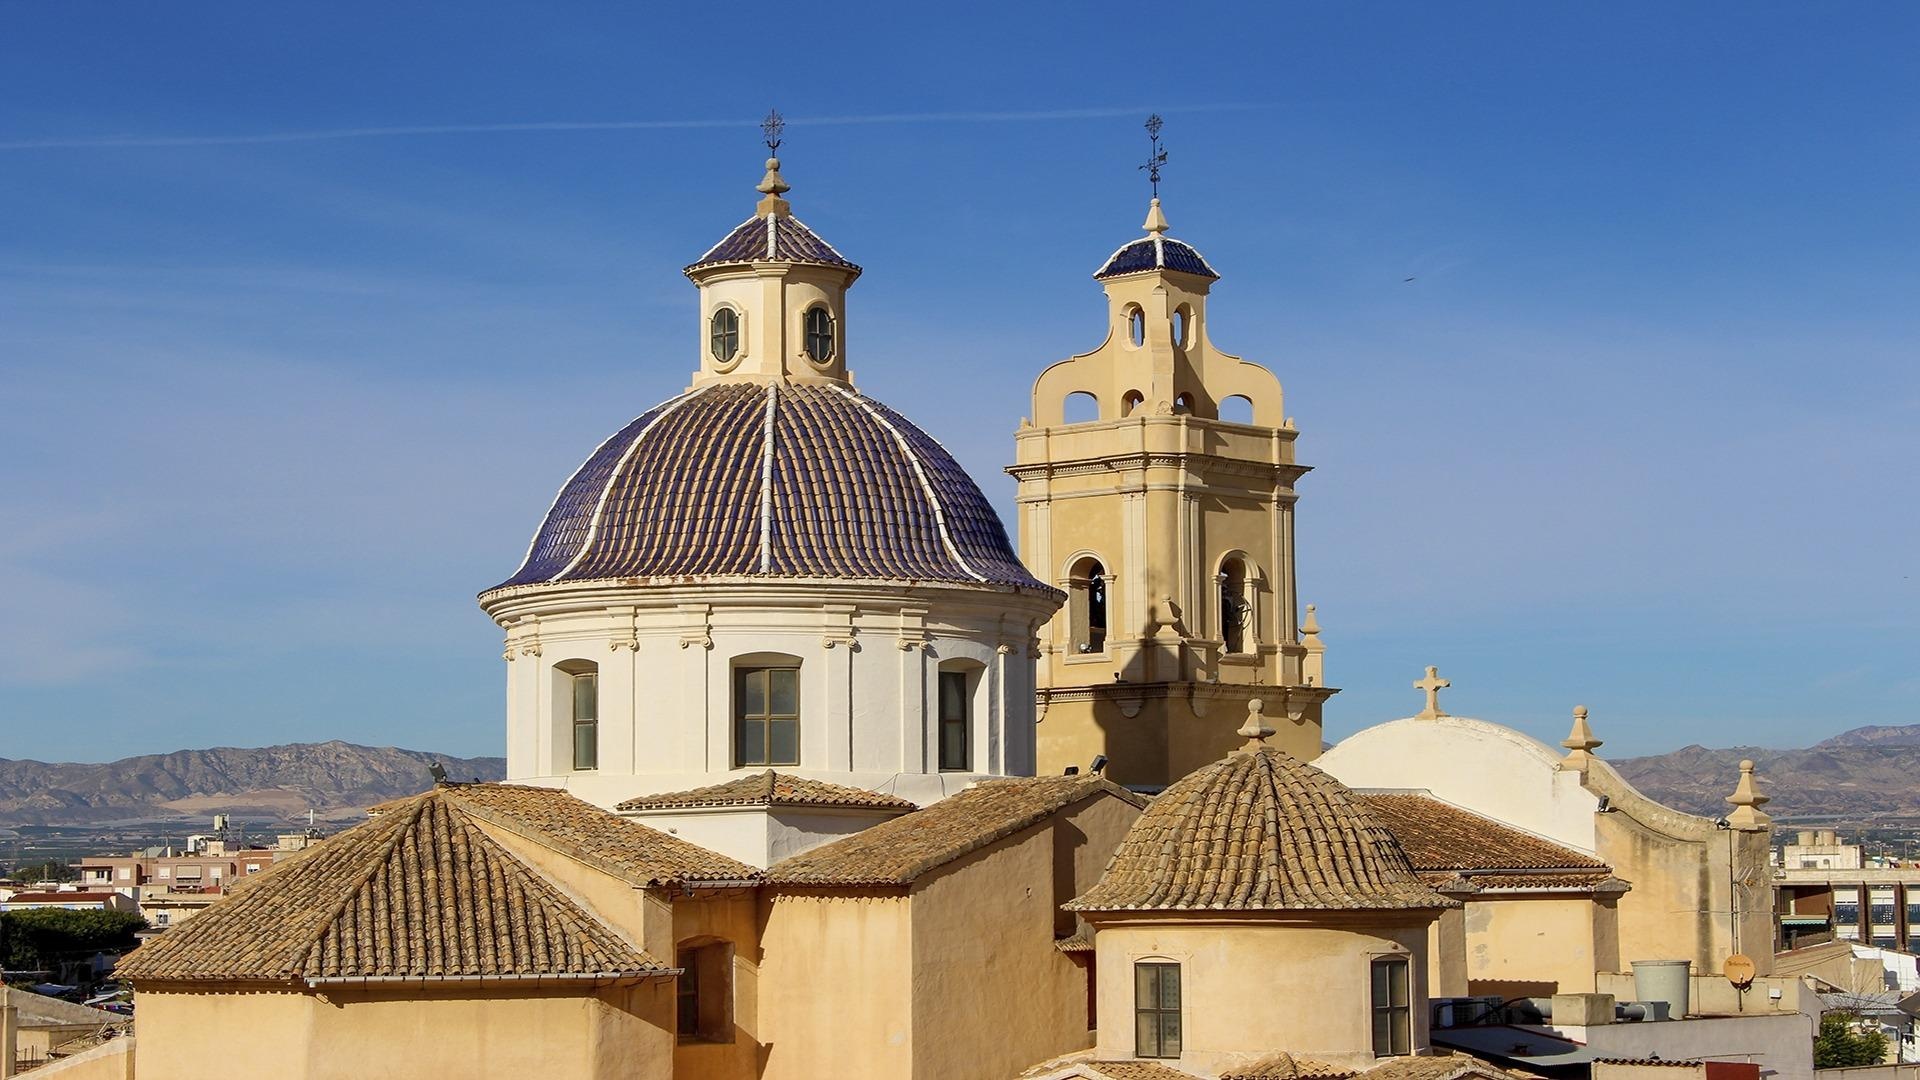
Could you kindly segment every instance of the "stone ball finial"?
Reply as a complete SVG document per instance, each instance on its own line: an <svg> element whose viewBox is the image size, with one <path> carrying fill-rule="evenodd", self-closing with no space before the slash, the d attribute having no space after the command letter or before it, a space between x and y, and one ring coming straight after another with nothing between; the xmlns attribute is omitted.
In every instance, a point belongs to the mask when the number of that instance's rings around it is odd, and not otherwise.
<svg viewBox="0 0 1920 1080"><path fill-rule="evenodd" d="M1772 819L1759 808L1772 800L1757 789L1754 775L1756 764L1752 759L1744 759L1739 763L1740 776L1735 792L1726 801L1736 808L1727 816L1729 824L1738 829L1755 831L1770 827Z"/></svg>
<svg viewBox="0 0 1920 1080"><path fill-rule="evenodd" d="M784 180L780 173L780 160L776 157L769 157L765 163L766 173L761 182L756 186L756 190L767 195L780 195L792 189Z"/></svg>
<svg viewBox="0 0 1920 1080"><path fill-rule="evenodd" d="M1255 698L1249 701L1247 719L1237 733L1249 740L1240 748L1242 752L1256 751L1266 746L1266 740L1276 732L1268 723L1263 715L1264 705L1263 699Z"/></svg>

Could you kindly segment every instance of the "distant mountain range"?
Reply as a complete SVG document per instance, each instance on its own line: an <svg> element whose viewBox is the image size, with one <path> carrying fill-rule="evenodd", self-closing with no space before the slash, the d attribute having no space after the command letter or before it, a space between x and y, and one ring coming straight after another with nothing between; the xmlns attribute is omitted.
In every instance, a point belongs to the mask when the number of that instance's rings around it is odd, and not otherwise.
<svg viewBox="0 0 1920 1080"><path fill-rule="evenodd" d="M303 823L310 808L322 819L348 821L376 802L424 791L431 783L428 764L439 760L455 779L499 780L506 774L503 757L458 758L419 751L331 742L251 748L217 748L133 757L106 763L56 763L0 759L0 826L112 824L210 819L215 813L230 813L254 829ZM1775 800L1765 808L1779 820L1862 825L1920 819L1920 725L1858 727L1803 749L1685 747L1666 754L1613 760L1612 764L1641 791L1674 807L1714 818L1725 813L1742 758L1755 759L1761 788Z"/></svg>
<svg viewBox="0 0 1920 1080"><path fill-rule="evenodd" d="M1743 747L1712 749L1694 744L1666 754L1611 761L1615 768L1644 793L1677 808L1715 818L1728 812L1727 798L1737 781L1739 760L1754 759L1761 791L1774 799L1765 809L1784 825L1796 821L1862 826L1920 820L1920 725L1859 727L1799 750Z"/></svg>
<svg viewBox="0 0 1920 1080"><path fill-rule="evenodd" d="M453 779L502 779L506 761L500 757L456 758L419 751L331 742L251 748L217 748L132 757L106 763L61 763L0 759L0 825L81 825L208 819L215 813L230 813L255 829L304 823L309 808L328 820L350 819L377 802L426 790L431 785L428 764L442 761Z"/></svg>

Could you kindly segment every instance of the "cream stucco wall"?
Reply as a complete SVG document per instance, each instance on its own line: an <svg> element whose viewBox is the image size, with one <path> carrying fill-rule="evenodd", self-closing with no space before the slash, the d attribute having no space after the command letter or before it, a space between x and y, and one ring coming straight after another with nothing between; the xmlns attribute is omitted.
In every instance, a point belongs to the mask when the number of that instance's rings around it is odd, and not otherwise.
<svg viewBox="0 0 1920 1080"><path fill-rule="evenodd" d="M760 1039L759 1005L761 964L758 901L753 890L708 891L676 897L673 902L673 933L677 949L725 942L730 954L730 1030L721 1041L681 1040L674 1049L674 1080L746 1080L758 1076L758 1064L765 1048Z"/></svg>
<svg viewBox="0 0 1920 1080"><path fill-rule="evenodd" d="M154 985L139 989L139 1035L134 1069L139 1080L201 1080L211 1070L231 1075L314 1080L370 1080L428 1077L515 1080L536 1076L548 1080L668 1080L672 1075L673 981L650 980L635 985L542 990L455 984L329 988L322 992L286 990L198 993ZM247 1031L249 1038L209 1041L209 1033Z"/></svg>
<svg viewBox="0 0 1920 1080"><path fill-rule="evenodd" d="M800 775L898 794L925 805L985 776L1033 774L1034 632L1055 609L1054 596L1002 588L785 580L702 584L528 586L487 594L484 606L506 631L508 779L563 788L604 808L638 795L704 786L765 768L734 766L732 720L733 666L782 658L800 668ZM937 671L952 664L978 672L972 702L971 770L937 771ZM599 674L598 768L571 769L569 716L558 716L563 663L594 663Z"/></svg>
<svg viewBox="0 0 1920 1080"><path fill-rule="evenodd" d="M1409 957L1413 1046L1417 1051L1429 1045L1422 992L1427 980L1428 921L1439 912L1393 912L1386 922L1348 913L1306 913L1302 917L1236 920L1175 913L1142 917L1099 916L1097 922L1099 1057L1122 1060L1134 1057L1134 965L1141 961L1166 960L1181 964L1183 1044L1181 1067L1209 1071L1279 1050L1362 1068L1372 1065L1370 962L1383 955Z"/></svg>

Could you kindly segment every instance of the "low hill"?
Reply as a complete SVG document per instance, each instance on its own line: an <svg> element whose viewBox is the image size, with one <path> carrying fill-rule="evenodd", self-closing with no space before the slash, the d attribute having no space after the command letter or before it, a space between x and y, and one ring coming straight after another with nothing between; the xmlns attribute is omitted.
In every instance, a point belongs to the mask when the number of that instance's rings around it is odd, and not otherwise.
<svg viewBox="0 0 1920 1080"><path fill-rule="evenodd" d="M303 822L309 809L330 820L351 817L376 802L422 791L431 785L428 764L440 760L454 779L503 779L504 758L458 758L390 747L371 747L333 741L254 748L216 748L132 757L105 763L61 763L0 759L0 825L72 825L207 818L216 813L229 813L257 822Z"/></svg>
<svg viewBox="0 0 1920 1080"><path fill-rule="evenodd" d="M1694 744L1663 755L1620 759L1611 763L1641 791L1674 807L1710 817L1723 816L1738 775L1739 760L1754 759L1762 791L1775 800L1764 808L1778 820L1831 822L1862 826L1920 819L1920 725L1859 727L1800 750L1753 747L1708 748Z"/></svg>

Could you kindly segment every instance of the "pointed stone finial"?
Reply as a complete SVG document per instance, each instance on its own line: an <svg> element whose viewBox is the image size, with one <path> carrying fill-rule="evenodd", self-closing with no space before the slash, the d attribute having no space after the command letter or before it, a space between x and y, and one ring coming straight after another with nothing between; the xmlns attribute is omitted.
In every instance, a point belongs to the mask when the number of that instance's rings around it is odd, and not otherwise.
<svg viewBox="0 0 1920 1080"><path fill-rule="evenodd" d="M1321 630L1316 617L1316 605L1309 603L1306 607L1304 620L1300 626L1301 645L1305 652L1302 662L1302 675L1304 683L1309 686L1326 686L1324 663L1325 645L1319 638Z"/></svg>
<svg viewBox="0 0 1920 1080"><path fill-rule="evenodd" d="M1728 823L1736 829L1755 831L1770 828L1772 820L1770 816L1761 811L1760 807L1771 801L1770 797L1760 793L1757 789L1754 778L1755 762L1749 758L1740 762L1740 777L1734 793L1726 801L1736 808L1727 816Z"/></svg>
<svg viewBox="0 0 1920 1080"><path fill-rule="evenodd" d="M1236 733L1249 740L1240 748L1240 752L1253 752L1267 747L1266 740L1275 733L1275 729L1269 725L1263 715L1264 702L1256 697L1248 702L1248 713L1246 721Z"/></svg>
<svg viewBox="0 0 1920 1080"><path fill-rule="evenodd" d="M1450 686L1450 681L1438 676L1437 667L1429 665L1426 669L1425 677L1413 684L1414 688L1422 690L1426 693L1426 704L1422 711L1416 715L1415 719L1433 719L1448 716L1439 706L1438 695L1439 690Z"/></svg>
<svg viewBox="0 0 1920 1080"><path fill-rule="evenodd" d="M1147 232L1153 234L1163 234L1168 231L1169 225L1161 206L1160 200L1156 197L1151 200L1149 212L1143 226Z"/></svg>
<svg viewBox="0 0 1920 1080"><path fill-rule="evenodd" d="M790 203L780 196L791 189L780 174L780 160L776 157L769 157L766 161L766 174L756 188L764 196L757 205L756 210L758 216L764 217L770 214L787 217L790 213Z"/></svg>
<svg viewBox="0 0 1920 1080"><path fill-rule="evenodd" d="M1593 758L1592 752L1604 743L1594 737L1588 721L1589 712L1586 706L1580 705L1573 709L1574 720L1569 736L1560 744L1569 750L1565 766L1584 773L1589 761Z"/></svg>

